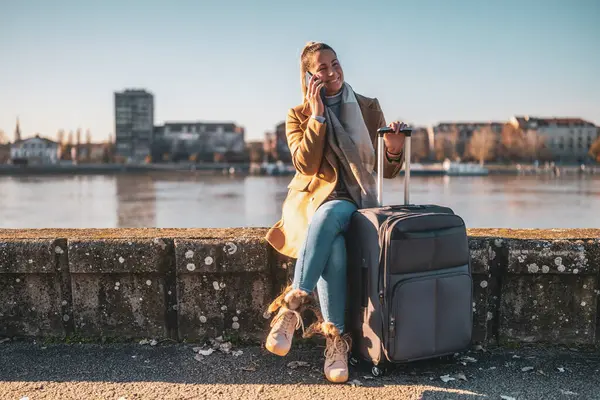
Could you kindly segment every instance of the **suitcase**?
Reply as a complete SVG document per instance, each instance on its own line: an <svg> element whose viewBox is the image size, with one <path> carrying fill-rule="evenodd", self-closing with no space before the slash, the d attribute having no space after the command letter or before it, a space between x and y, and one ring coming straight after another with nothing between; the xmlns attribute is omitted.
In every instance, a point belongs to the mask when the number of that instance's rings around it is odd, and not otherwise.
<svg viewBox="0 0 600 400"><path fill-rule="evenodd" d="M465 222L449 208L437 205L411 205L409 199L411 130L405 130L404 205L383 206L383 134L391 131L390 127L378 130L378 155L377 192L380 207L359 210L353 215L346 238L348 258L348 326L353 338L351 365L362 359L371 363L373 376L381 375L390 364L446 356L465 350L470 345L472 333L472 277Z"/></svg>

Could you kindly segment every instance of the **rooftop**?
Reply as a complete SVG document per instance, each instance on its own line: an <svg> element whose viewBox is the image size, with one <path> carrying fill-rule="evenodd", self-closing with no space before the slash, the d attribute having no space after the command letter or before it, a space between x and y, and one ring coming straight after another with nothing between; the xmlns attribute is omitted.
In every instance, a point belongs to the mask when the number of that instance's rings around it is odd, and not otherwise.
<svg viewBox="0 0 600 400"><path fill-rule="evenodd" d="M595 126L595 124L589 121L584 120L580 118L574 117L554 117L550 118L540 117L534 117L525 115L527 116L516 116L515 118L520 125L524 125L532 123L535 123L539 126L563 126L567 127L574 126Z"/></svg>

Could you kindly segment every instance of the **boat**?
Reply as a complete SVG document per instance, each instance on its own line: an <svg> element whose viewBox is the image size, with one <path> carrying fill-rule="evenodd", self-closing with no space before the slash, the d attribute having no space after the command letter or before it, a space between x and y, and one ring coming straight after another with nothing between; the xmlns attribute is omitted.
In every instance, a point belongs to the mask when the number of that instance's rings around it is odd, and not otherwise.
<svg viewBox="0 0 600 400"><path fill-rule="evenodd" d="M446 160L443 164L443 169L445 170L445 174L449 176L486 176L489 174L489 170L481 164L473 163L463 163L453 162Z"/></svg>

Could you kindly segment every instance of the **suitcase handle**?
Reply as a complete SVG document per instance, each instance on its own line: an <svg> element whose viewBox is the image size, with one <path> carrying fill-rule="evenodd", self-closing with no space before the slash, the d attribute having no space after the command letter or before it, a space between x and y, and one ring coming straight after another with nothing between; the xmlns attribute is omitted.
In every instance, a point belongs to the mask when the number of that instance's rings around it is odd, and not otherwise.
<svg viewBox="0 0 600 400"><path fill-rule="evenodd" d="M379 128L377 131L379 136L382 136L387 133L394 133L394 131L392 128L388 127L382 127L384 128ZM400 129L399 133L403 133L406 137L410 137L412 133L412 129L408 128L406 128L401 130Z"/></svg>
<svg viewBox="0 0 600 400"><path fill-rule="evenodd" d="M413 210L417 209L419 210L427 208L423 205L391 205L389 206L385 206L381 208L384 210L388 210L392 211L397 210L402 210L406 209Z"/></svg>
<svg viewBox="0 0 600 400"><path fill-rule="evenodd" d="M378 138L377 167L377 197L379 206L383 207L383 185L384 151L384 134L389 133L394 133L393 129L389 127L382 127L377 130ZM410 173L411 138L412 132L412 128L406 128L399 131L405 135L404 152L405 169L404 184L404 204L406 205L410 204L409 195Z"/></svg>

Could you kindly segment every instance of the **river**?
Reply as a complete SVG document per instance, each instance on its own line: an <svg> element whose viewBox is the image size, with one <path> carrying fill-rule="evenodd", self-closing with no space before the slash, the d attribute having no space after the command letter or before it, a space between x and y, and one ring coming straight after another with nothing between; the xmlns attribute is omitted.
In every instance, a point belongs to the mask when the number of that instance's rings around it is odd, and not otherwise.
<svg viewBox="0 0 600 400"><path fill-rule="evenodd" d="M185 172L158 172L147 174L0 176L0 228L72 228L165 227L175 228L198 227L267 227L278 220L290 177L261 177L209 176ZM575 228L600 227L600 175L560 176L416 177L412 177L411 202L418 204L439 204L448 206L464 218L469 228ZM386 204L401 204L403 200L403 177L385 181L384 198Z"/></svg>

